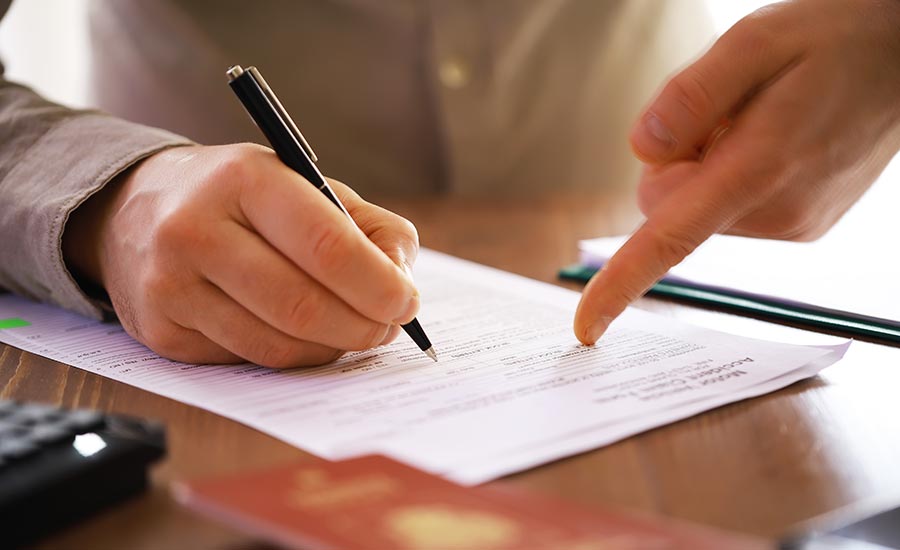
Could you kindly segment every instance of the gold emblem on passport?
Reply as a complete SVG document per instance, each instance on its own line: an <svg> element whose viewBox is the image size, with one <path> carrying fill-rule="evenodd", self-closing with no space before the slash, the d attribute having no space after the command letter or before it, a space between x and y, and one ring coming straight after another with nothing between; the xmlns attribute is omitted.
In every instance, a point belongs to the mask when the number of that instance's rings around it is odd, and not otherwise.
<svg viewBox="0 0 900 550"><path fill-rule="evenodd" d="M334 480L325 471L317 469L302 469L295 474L292 490L288 494L288 504L304 509L341 508L351 505L357 505L366 501L377 501L396 495L401 487L397 481L386 475L376 474L357 477L349 480Z"/></svg>
<svg viewBox="0 0 900 550"><path fill-rule="evenodd" d="M397 508L385 515L386 534L405 548L424 549L440 548L444 550L469 550L475 548L488 550L494 547L507 547L518 538L520 529L516 522L505 517L485 512L462 510L442 505L418 506Z"/></svg>

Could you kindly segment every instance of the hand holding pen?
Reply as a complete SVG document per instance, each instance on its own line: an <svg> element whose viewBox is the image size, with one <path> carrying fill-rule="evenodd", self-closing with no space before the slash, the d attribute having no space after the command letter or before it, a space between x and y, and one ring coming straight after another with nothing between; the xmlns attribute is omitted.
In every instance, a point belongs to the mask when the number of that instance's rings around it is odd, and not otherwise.
<svg viewBox="0 0 900 550"><path fill-rule="evenodd" d="M279 158L290 168L303 177L344 215L345 219L334 223L343 227L339 230L346 230L345 226L355 226L354 218L337 196L315 164L318 159L306 140L269 86L255 67L249 67L246 71L237 64L228 70L229 84L251 117L269 141ZM437 362L436 352L417 319L405 316L395 320L427 356ZM331 250L332 246L340 242L314 240L310 243L314 254L333 256L337 254L337 262L345 269L350 271L363 267L355 262L354 250ZM370 293L370 288L361 286L354 293ZM418 293L413 298L415 307L409 310L414 314L418 307Z"/></svg>
<svg viewBox="0 0 900 550"><path fill-rule="evenodd" d="M292 367L325 364L337 358L346 350L364 350L391 341L418 311L419 299L408 271L419 250L415 229L407 220L365 201L341 183L330 181L330 186L356 220L358 229L318 190L283 164L272 150L255 144L218 146L185 146L166 149L138 162L75 211L63 237L67 264L86 288L93 286L106 290L124 328L138 340L166 358L192 363L231 363L247 361L271 367Z"/></svg>

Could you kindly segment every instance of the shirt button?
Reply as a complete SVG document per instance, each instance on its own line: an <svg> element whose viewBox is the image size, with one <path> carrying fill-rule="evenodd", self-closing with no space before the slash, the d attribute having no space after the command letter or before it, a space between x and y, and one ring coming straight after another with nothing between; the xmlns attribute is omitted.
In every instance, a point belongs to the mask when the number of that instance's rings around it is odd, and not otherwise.
<svg viewBox="0 0 900 550"><path fill-rule="evenodd" d="M470 82L470 72L469 68L464 62L457 58L449 58L440 64L438 72L439 79L444 86L450 89L459 89L464 87Z"/></svg>

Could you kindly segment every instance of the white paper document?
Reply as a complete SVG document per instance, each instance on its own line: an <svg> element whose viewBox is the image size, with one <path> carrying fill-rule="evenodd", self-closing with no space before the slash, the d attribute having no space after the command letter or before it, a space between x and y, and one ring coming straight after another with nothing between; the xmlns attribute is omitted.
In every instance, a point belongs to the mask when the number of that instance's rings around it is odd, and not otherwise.
<svg viewBox="0 0 900 550"><path fill-rule="evenodd" d="M839 242L846 232L836 232L819 241L811 243L774 241L723 235L714 235L682 262L669 271L669 275L695 283L730 289L885 319L900 320L900 301L894 288L900 277L900 255L873 252L881 243L871 247L864 239L856 246ZM607 261L627 240L627 235L586 240L579 242L582 264L597 267Z"/></svg>
<svg viewBox="0 0 900 550"><path fill-rule="evenodd" d="M379 452L465 484L474 484L615 441L738 400L776 390L815 373L841 357L850 343L831 347L799 346L754 340L692 326L630 308L594 347L579 346L570 327L579 294L423 249L414 271L424 304L418 317L438 351L440 362L431 362L403 333L393 345L351 354L334 363L320 368L280 371L248 364L232 366L188 365L163 359L130 338L118 325L98 322L10 295L0 295L0 320L18 318L30 325L0 330L0 340L26 350L232 418L329 460Z"/></svg>

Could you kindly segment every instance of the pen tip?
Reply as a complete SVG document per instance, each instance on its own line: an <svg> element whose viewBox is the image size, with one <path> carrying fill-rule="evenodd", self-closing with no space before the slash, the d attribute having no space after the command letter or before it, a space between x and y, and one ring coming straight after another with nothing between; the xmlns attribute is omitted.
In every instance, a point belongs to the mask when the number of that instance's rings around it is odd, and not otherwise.
<svg viewBox="0 0 900 550"><path fill-rule="evenodd" d="M435 351L433 347L431 347L426 350L424 350L424 353L434 361L436 362L438 361L436 352Z"/></svg>

